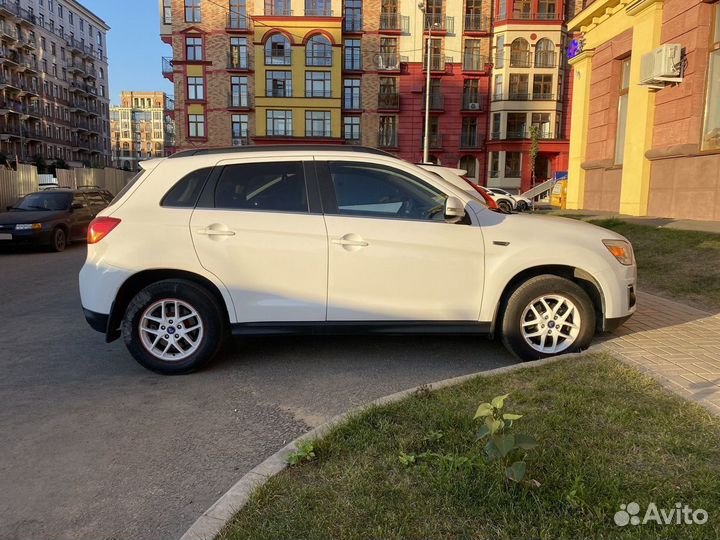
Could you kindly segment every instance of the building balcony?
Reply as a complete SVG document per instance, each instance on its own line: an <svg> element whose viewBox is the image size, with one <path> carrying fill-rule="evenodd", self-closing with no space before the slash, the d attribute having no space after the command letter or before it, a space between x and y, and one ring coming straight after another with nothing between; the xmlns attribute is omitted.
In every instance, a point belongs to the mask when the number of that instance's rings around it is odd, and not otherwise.
<svg viewBox="0 0 720 540"><path fill-rule="evenodd" d="M97 79L98 75L98 74L97 70L93 67L86 67L85 70L85 78L88 79Z"/></svg>
<svg viewBox="0 0 720 540"><path fill-rule="evenodd" d="M264 97L273 98L288 98L293 97L292 89L288 88L272 88L268 90L267 89Z"/></svg>
<svg viewBox="0 0 720 540"><path fill-rule="evenodd" d="M21 112L24 117L31 117L39 119L42 118L42 113L41 108L38 102L34 100L34 102L27 104L23 104L21 108Z"/></svg>
<svg viewBox="0 0 720 540"><path fill-rule="evenodd" d="M19 39L19 35L16 27L5 21L0 21L0 37L13 41L17 41Z"/></svg>
<svg viewBox="0 0 720 540"><path fill-rule="evenodd" d="M531 135L530 130L523 128L514 128L512 129L508 128L503 136L502 132L496 131L492 132L491 137L492 140L527 140L531 139ZM552 140L554 138L550 130L544 129L538 129L538 140Z"/></svg>
<svg viewBox="0 0 720 540"><path fill-rule="evenodd" d="M528 51L511 51L510 56L510 68L528 68L532 67L532 53Z"/></svg>
<svg viewBox="0 0 720 540"><path fill-rule="evenodd" d="M226 22L226 32L247 32L252 31L252 20L245 12L240 13L232 11L227 15Z"/></svg>
<svg viewBox="0 0 720 540"><path fill-rule="evenodd" d="M67 60L66 64L68 72L71 73L86 74L86 67L84 63L71 60Z"/></svg>
<svg viewBox="0 0 720 540"><path fill-rule="evenodd" d="M400 96L399 92L381 92L378 96L378 110L387 111L396 111L400 109Z"/></svg>
<svg viewBox="0 0 720 540"><path fill-rule="evenodd" d="M453 63L453 58L438 54L432 54L430 57L430 67L431 71L444 72ZM427 55L423 60L423 71L427 70Z"/></svg>
<svg viewBox="0 0 720 540"><path fill-rule="evenodd" d="M37 24L37 17L32 12L27 9L23 8L19 8L17 11L17 18L20 24L23 25L33 26Z"/></svg>
<svg viewBox="0 0 720 540"><path fill-rule="evenodd" d="M378 147L383 148L398 148L398 138L396 130L383 130L381 129L378 135Z"/></svg>
<svg viewBox="0 0 720 540"><path fill-rule="evenodd" d="M398 53L381 52L376 56L378 70L385 71L401 71L401 62L407 62L407 57L401 57Z"/></svg>
<svg viewBox="0 0 720 540"><path fill-rule="evenodd" d="M19 91L21 90L21 83L19 78L9 75L5 75L0 73L0 89L3 89Z"/></svg>
<svg viewBox="0 0 720 540"><path fill-rule="evenodd" d="M249 55L245 54L240 54L232 52L228 54L228 60L227 69L233 71L251 71L251 64L250 60Z"/></svg>
<svg viewBox="0 0 720 540"><path fill-rule="evenodd" d="M463 63L462 67L463 71L483 72L486 71L489 63L489 58L483 55L471 54L466 52L463 56Z"/></svg>
<svg viewBox="0 0 720 540"><path fill-rule="evenodd" d="M442 134L440 133L429 133L429 149L440 149L443 147ZM420 148L424 150L424 145L425 139L424 134L420 141Z"/></svg>
<svg viewBox="0 0 720 540"><path fill-rule="evenodd" d="M465 111L483 112L485 109L486 95L477 93L469 92L471 93L464 93L462 101L462 110Z"/></svg>
<svg viewBox="0 0 720 540"><path fill-rule="evenodd" d="M288 17L293 16L293 12L288 5L283 6L281 5L275 5L272 3L265 3L264 16L283 16Z"/></svg>
<svg viewBox="0 0 720 540"><path fill-rule="evenodd" d="M401 15L397 12L384 12L380 14L379 27L380 31L401 32Z"/></svg>
<svg viewBox="0 0 720 540"><path fill-rule="evenodd" d="M511 92L507 94L501 93L497 93L492 96L492 101L554 101L555 98L553 94L549 93L531 93L533 94L522 92Z"/></svg>
<svg viewBox="0 0 720 540"><path fill-rule="evenodd" d="M0 63L10 66L17 66L20 60L20 55L16 51L6 48L0 48Z"/></svg>
<svg viewBox="0 0 720 540"><path fill-rule="evenodd" d="M334 15L333 11L330 9L330 5L326 5L322 6L314 6L306 7L305 12L305 17L333 17Z"/></svg>
<svg viewBox="0 0 720 540"><path fill-rule="evenodd" d="M82 112L84 113L88 111L88 103L83 101L77 100L72 100L70 106L70 112L73 113Z"/></svg>
<svg viewBox="0 0 720 540"><path fill-rule="evenodd" d="M167 78L172 81L174 75L173 58L169 57L162 57L162 74Z"/></svg>
<svg viewBox="0 0 720 540"><path fill-rule="evenodd" d="M75 119L72 123L71 127L73 131L80 132L85 132L90 131L90 124L85 120L79 120Z"/></svg>
<svg viewBox="0 0 720 540"><path fill-rule="evenodd" d="M4 116L10 113L14 113L21 114L24 106L20 101L4 99L0 98L0 115Z"/></svg>
<svg viewBox="0 0 720 540"><path fill-rule="evenodd" d="M241 109L246 110L251 108L249 97L248 95L234 95L232 94L228 96L228 109Z"/></svg>
<svg viewBox="0 0 720 540"><path fill-rule="evenodd" d="M39 68L37 61L31 58L22 58L18 65L18 71L30 73L37 73Z"/></svg>
<svg viewBox="0 0 720 540"><path fill-rule="evenodd" d="M504 15L497 16L496 20L501 21L507 20L530 21L538 20L545 21L562 21L562 15L553 11L543 11L521 10L515 10Z"/></svg>
<svg viewBox="0 0 720 540"><path fill-rule="evenodd" d="M425 31L427 32L430 30L434 32L438 31L441 32L454 33L454 17L449 16L445 16L441 14L425 14Z"/></svg>
<svg viewBox="0 0 720 540"><path fill-rule="evenodd" d="M466 14L464 21L464 33L488 33L490 30L490 19L487 17L480 14Z"/></svg>
<svg viewBox="0 0 720 540"><path fill-rule="evenodd" d="M36 38L28 34L19 33L19 37L18 42L21 47L27 51L36 51Z"/></svg>
<svg viewBox="0 0 720 540"><path fill-rule="evenodd" d="M22 132L21 128L19 124L11 123L0 124L0 140L5 140L17 138L19 140L22 136Z"/></svg>
<svg viewBox="0 0 720 540"><path fill-rule="evenodd" d="M553 52L549 51L540 51L535 53L535 57L534 68L555 68L557 55Z"/></svg>
<svg viewBox="0 0 720 540"><path fill-rule="evenodd" d="M0 15L4 16L11 19L16 19L19 15L19 5L12 0L0 0Z"/></svg>
<svg viewBox="0 0 720 540"><path fill-rule="evenodd" d="M429 96L429 104L430 110L440 111L444 109L444 96L440 94L431 92ZM424 94L422 104L422 110L425 110L426 102L426 96Z"/></svg>
<svg viewBox="0 0 720 540"><path fill-rule="evenodd" d="M22 128L22 134L23 138L29 141L41 141L43 138L43 133L41 127L37 126L31 126Z"/></svg>
<svg viewBox="0 0 720 540"><path fill-rule="evenodd" d="M480 149L482 146L482 138L478 136L477 130L470 132L466 132L461 134L460 144L460 148L467 149Z"/></svg>
<svg viewBox="0 0 720 540"><path fill-rule="evenodd" d="M83 82L77 81L71 81L70 83L69 92L79 94L90 94L90 87Z"/></svg>

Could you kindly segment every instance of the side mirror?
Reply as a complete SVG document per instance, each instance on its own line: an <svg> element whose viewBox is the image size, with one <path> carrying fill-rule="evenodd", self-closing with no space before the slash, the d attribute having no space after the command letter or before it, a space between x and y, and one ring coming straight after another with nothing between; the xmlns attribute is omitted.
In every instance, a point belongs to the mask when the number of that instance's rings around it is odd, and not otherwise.
<svg viewBox="0 0 720 540"><path fill-rule="evenodd" d="M8 211L8 212L14 207L11 205L7 205L6 207L6 211Z"/></svg>
<svg viewBox="0 0 720 540"><path fill-rule="evenodd" d="M445 220L450 223L457 223L465 217L466 213L462 201L456 197L451 196L446 199L445 208L444 212Z"/></svg>
<svg viewBox="0 0 720 540"><path fill-rule="evenodd" d="M76 210L84 208L84 206L82 203L74 202L71 206L71 210Z"/></svg>

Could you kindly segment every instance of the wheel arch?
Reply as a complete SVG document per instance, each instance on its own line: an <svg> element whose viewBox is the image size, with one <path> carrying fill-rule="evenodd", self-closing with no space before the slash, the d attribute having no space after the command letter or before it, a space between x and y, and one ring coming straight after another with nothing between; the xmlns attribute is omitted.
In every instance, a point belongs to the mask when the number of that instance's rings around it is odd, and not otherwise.
<svg viewBox="0 0 720 540"><path fill-rule="evenodd" d="M552 264L554 265L540 265L525 269L514 275L506 284L495 308L495 313L492 321L491 330L494 335L497 322L501 321L507 300L514 290L522 283L532 278L542 275L553 275L571 280L579 285L588 295L592 301L596 316L596 330L601 331L603 326L605 307L605 301L602 288L598 282L591 274L584 270L570 265Z"/></svg>
<svg viewBox="0 0 720 540"><path fill-rule="evenodd" d="M132 275L122 284L115 297L110 312L106 334L106 341L110 343L121 336L120 325L128 305L138 292L150 284L160 281L171 279L180 279L194 282L209 291L222 309L222 313L226 324L229 324L229 307L218 286L206 277L193 272L174 269L152 269L142 271Z"/></svg>

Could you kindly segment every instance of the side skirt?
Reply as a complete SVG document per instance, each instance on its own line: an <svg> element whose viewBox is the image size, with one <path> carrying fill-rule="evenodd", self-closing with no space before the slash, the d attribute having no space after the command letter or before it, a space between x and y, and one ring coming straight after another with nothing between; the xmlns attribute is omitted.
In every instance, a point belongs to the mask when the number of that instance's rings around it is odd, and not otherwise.
<svg viewBox="0 0 720 540"><path fill-rule="evenodd" d="M230 325L233 336L299 335L361 335L370 334L393 335L424 334L453 335L490 335L492 323L488 322L461 321L319 321L307 322L264 322L238 323Z"/></svg>

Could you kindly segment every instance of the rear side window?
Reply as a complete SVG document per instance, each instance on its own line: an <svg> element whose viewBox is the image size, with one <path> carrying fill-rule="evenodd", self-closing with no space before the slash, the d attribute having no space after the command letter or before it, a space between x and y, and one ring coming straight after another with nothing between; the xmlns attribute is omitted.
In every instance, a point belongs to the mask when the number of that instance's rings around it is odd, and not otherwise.
<svg viewBox="0 0 720 540"><path fill-rule="evenodd" d="M145 172L144 170L140 170L133 178L131 178L128 182L117 194L110 203L112 205L119 201L130 189L143 175Z"/></svg>
<svg viewBox="0 0 720 540"><path fill-rule="evenodd" d="M161 206L166 207L189 208L194 208L205 183L213 169L211 168L203 168L190 173L177 182L167 193L163 198L161 202Z"/></svg>
<svg viewBox="0 0 720 540"><path fill-rule="evenodd" d="M302 161L294 162L271 162L231 165L224 167L215 187L214 198L214 208L306 213L309 211L307 190Z"/></svg>
<svg viewBox="0 0 720 540"><path fill-rule="evenodd" d="M105 207L107 204L101 193L97 192L86 192L85 194L88 201L92 206L99 207Z"/></svg>

